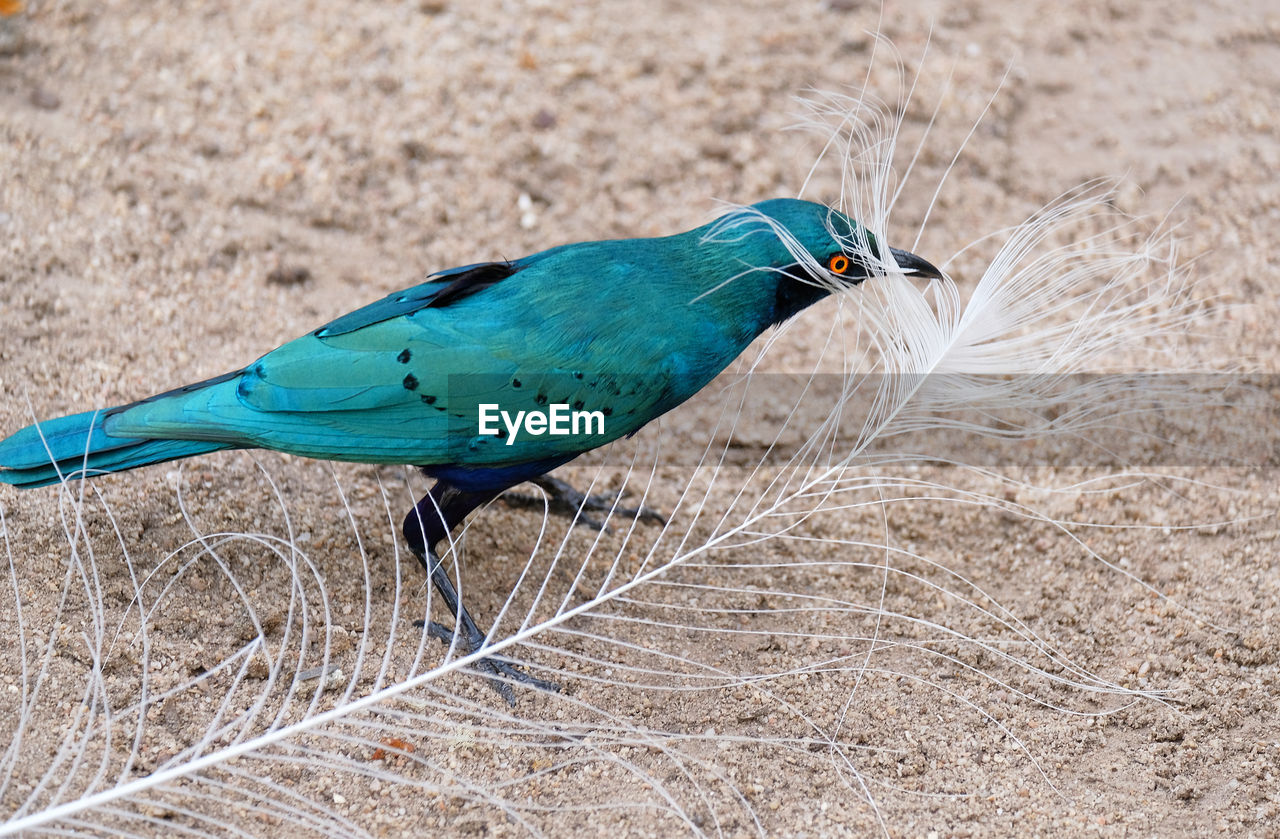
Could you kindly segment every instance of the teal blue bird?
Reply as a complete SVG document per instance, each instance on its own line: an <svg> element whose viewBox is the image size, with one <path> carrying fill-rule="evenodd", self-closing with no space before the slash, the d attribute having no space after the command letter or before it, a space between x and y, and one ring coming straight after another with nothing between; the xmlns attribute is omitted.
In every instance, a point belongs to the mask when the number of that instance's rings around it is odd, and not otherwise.
<svg viewBox="0 0 1280 839"><path fill-rule="evenodd" d="M669 237L575 243L510 261L481 263L442 271L419 284L350 313L270 352L240 370L128 404L54 419L22 429L0 443L0 480L25 489L227 449L262 448L322 459L417 466L437 481L404 520L403 534L456 618L460 643L470 651L482 647L486 637L460 602L436 549L469 513L520 482L536 481L578 505L589 501L546 475L583 452L631 434L700 391L759 335L838 289L893 270L936 279L941 272L916 255L881 246L870 232L849 217L818 203L779 198L731 211L711 224ZM532 427L480 422L482 409L546 414L557 404L595 419L566 434L536 433ZM485 660L490 674L551 688L504 661ZM450 640L455 633L432 623L432 634ZM499 689L511 700L505 680Z"/></svg>

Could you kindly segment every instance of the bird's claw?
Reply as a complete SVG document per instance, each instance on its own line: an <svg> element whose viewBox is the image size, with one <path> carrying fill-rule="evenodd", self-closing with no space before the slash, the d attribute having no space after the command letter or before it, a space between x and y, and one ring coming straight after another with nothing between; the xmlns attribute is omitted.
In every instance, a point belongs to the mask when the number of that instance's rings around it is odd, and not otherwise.
<svg viewBox="0 0 1280 839"><path fill-rule="evenodd" d="M603 512L608 516L620 516L665 525L668 521L660 512L644 506L629 508L616 506L626 494L626 487L621 488L615 493L606 493L587 495L575 489L566 482L545 475L533 481L546 492L546 504L551 512L573 518L575 524L585 526L595 530L604 530L604 522L588 514L588 511ZM543 498L517 493L507 493L501 497L509 504L520 506L543 506Z"/></svg>
<svg viewBox="0 0 1280 839"><path fill-rule="evenodd" d="M516 703L512 683L518 683L544 691L558 693L562 690L558 684L535 677L526 672L512 661L494 656L479 659L471 668L486 679L492 688L513 708ZM425 622L428 634L447 645L453 645L457 636L456 631L435 621ZM463 655L467 655L482 647L487 639L481 634L473 637L457 638ZM422 626L424 622L417 620L416 625Z"/></svg>

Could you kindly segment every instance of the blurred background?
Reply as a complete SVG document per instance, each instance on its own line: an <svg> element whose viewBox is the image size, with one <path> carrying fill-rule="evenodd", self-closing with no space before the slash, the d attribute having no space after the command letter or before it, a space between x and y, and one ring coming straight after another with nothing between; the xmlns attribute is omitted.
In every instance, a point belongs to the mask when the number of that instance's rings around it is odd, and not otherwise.
<svg viewBox="0 0 1280 839"><path fill-rule="evenodd" d="M521 255L569 241L675 233L714 218L719 201L747 203L799 191L823 143L794 130L797 96L810 88L910 101L898 158L915 166L891 218L892 241L938 263L1090 178L1121 177L1115 207L1176 225L1180 260L1194 260L1201 294L1220 303L1185 347L1185 363L1275 371L1278 361L1275 235L1280 215L1280 14L1271 2L859 2L459 2L455 0L246 0L242 2L32 1L0 3L0 426L7 433L35 418L125 401L232 369L346 311L450 266ZM1170 701L1096 719L983 693L979 714L901 700L869 683L851 723L919 731L866 768L870 790L826 771L822 754L731 755L717 768L750 798L750 817L700 827L724 833L949 835L1038 832L1261 833L1280 805L1280 745L1266 719L1276 711L1280 614L1273 474L1241 468L1184 474L1233 491L1196 497L1175 517L1216 524L1187 535L1122 529L1151 519L1169 498L1162 489L1118 504L1079 502L1081 515L1114 524L1089 543L1197 614L1156 606L1144 589L1099 583L1095 569L1039 545L1010 520L922 520L912 538L968 575L994 575L1000 602L1022 616L1038 616L1083 665L1129 685L1173 690ZM100 481L122 521L125 541L143 565L188 539L162 468ZM437 823L452 832L515 832L503 813L471 799L392 800L364 790L344 796L359 825L393 832ZM54 493L19 493L0 487L11 552L25 579L63 579L66 546ZM252 458L228 453L187 466L203 521L211 528L257 527L253 508L236 495L258 480ZM330 470L266 455L286 493L299 500L332 496ZM480 527L479 559L506 548L537 520L506 511ZM717 701L697 696L651 724L698 732L716 723ZM551 834L602 826L566 807L535 822ZM558 783L609 796L637 780L567 774ZM28 627L55 613L57 588L24 593ZM840 193L837 167L817 170L805 197L833 202ZM338 603L347 556L315 546ZM608 812L609 831L641 833L650 827L644 812ZM1037 759L1007 764L995 716ZM969 287L983 267L981 247L948 266ZM779 358L804 357L805 329L785 334ZM735 730L787 718L732 711ZM357 487L372 485L377 469L340 466ZM301 510L298 520L318 533L327 512ZM374 508L361 521L385 531ZM15 685L12 659L0 677Z"/></svg>

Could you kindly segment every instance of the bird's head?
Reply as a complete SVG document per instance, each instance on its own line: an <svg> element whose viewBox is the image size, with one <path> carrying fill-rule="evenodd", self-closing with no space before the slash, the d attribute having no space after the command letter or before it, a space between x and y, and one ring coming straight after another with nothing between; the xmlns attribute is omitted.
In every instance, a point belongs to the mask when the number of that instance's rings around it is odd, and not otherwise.
<svg viewBox="0 0 1280 839"><path fill-rule="evenodd" d="M900 272L909 276L928 279L941 279L943 275L935 266L917 255L895 248L883 249L876 236L855 220L836 210L821 204L797 199L776 199L755 204L750 209L766 219L793 260L783 270L822 286L855 285L866 279Z"/></svg>
<svg viewBox="0 0 1280 839"><path fill-rule="evenodd" d="M776 301L769 322L779 323L830 293L858 284L867 279L897 273L925 279L942 279L941 271L920 256L895 248L883 248L875 235L853 219L825 205L797 199L774 199L738 209L720 219L705 232L703 241L734 242L755 261L750 272L762 271L776 282Z"/></svg>

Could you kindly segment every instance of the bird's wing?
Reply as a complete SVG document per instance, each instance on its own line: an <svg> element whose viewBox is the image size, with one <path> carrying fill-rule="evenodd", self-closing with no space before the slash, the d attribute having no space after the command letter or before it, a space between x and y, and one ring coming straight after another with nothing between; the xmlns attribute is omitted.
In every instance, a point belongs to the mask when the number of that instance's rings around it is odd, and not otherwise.
<svg viewBox="0 0 1280 839"><path fill-rule="evenodd" d="M510 262L504 261L479 263L450 269L433 275L424 283L390 295L338 318L315 332L316 336L325 337L352 332L376 323L411 313L427 307L438 308L448 305L508 278L524 267L524 261Z"/></svg>
<svg viewBox="0 0 1280 839"><path fill-rule="evenodd" d="M133 405L110 418L110 434L201 440L273 449L308 456L365 462L502 464L576 454L634 431L671 406L671 371L650 364L641 375L622 375L609 365L617 359L578 344L560 353L534 353L525 325L508 323L510 313L490 306L453 304L501 280L506 262L457 270L424 292L423 285L389 297L272 351L236 376L213 380L209 387L176 391L170 396ZM555 404L604 416L604 433L518 435L510 445L505 430L499 435L479 434L479 406L492 403L514 416L520 411L546 412ZM430 305L448 294L447 306Z"/></svg>

